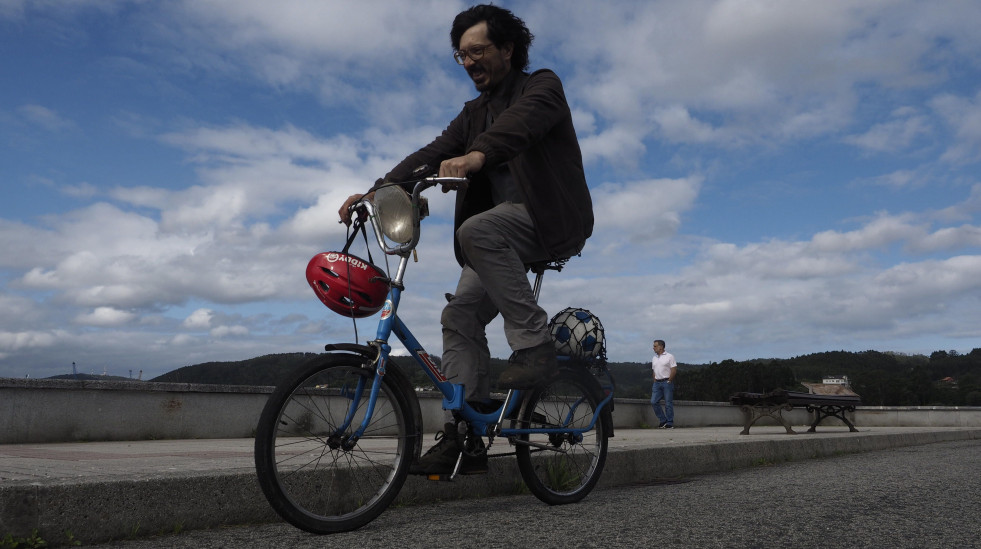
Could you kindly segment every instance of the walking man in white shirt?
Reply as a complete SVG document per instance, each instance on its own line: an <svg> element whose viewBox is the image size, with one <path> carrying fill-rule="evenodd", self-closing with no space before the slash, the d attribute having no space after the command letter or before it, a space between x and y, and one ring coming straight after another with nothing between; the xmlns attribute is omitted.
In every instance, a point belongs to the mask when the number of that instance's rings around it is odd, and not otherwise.
<svg viewBox="0 0 981 549"><path fill-rule="evenodd" d="M674 380L677 370L677 364L675 358L672 354L665 351L665 342L661 339L653 341L653 347L655 354L652 361L653 382L651 404L659 422L658 428L672 429L674 418L673 400L674 386ZM663 398L665 408L662 410L660 402Z"/></svg>

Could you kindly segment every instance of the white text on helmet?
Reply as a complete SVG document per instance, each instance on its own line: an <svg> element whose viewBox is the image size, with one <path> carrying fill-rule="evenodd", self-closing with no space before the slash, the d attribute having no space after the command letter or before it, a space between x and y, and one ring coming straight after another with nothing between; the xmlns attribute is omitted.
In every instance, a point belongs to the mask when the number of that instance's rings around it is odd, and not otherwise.
<svg viewBox="0 0 981 549"><path fill-rule="evenodd" d="M326 258L328 262L334 262L341 261L349 263L352 267L359 268L363 270L368 270L368 264L354 257L334 252L331 252L327 254Z"/></svg>

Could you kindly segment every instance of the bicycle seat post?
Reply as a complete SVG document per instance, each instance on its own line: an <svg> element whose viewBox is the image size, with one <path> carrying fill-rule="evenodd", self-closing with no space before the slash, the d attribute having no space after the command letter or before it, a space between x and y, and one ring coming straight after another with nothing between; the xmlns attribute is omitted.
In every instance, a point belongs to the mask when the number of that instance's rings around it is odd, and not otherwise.
<svg viewBox="0 0 981 549"><path fill-rule="evenodd" d="M538 302L544 275L544 268L534 270L536 267L532 267L535 273L536 274L534 283L533 288L534 297L536 302Z"/></svg>
<svg viewBox="0 0 981 549"><path fill-rule="evenodd" d="M533 290L536 303L538 301L541 289L544 273L547 270L561 271L569 258L561 258L561 259L541 261L528 264L529 269L536 274Z"/></svg>

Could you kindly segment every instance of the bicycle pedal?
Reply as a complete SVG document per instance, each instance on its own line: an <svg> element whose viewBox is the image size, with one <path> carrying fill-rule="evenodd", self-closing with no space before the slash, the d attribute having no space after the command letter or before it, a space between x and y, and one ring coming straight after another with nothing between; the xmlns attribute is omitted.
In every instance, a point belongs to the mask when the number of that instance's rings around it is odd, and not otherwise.
<svg viewBox="0 0 981 549"><path fill-rule="evenodd" d="M449 473L445 473L443 474L431 474L427 475L427 480L431 481L448 482L453 482L454 478L453 479L453 474Z"/></svg>

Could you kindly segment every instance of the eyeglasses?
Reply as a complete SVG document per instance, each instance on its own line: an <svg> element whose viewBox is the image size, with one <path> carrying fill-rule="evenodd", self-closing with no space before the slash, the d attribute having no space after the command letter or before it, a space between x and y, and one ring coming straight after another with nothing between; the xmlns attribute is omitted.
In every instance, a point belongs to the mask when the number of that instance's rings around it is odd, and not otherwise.
<svg viewBox="0 0 981 549"><path fill-rule="evenodd" d="M459 65L463 65L467 57L474 61L480 60L483 56L487 48L494 47L494 44L490 44L486 45L473 46L465 50L458 50L454 52L453 56L455 60Z"/></svg>

